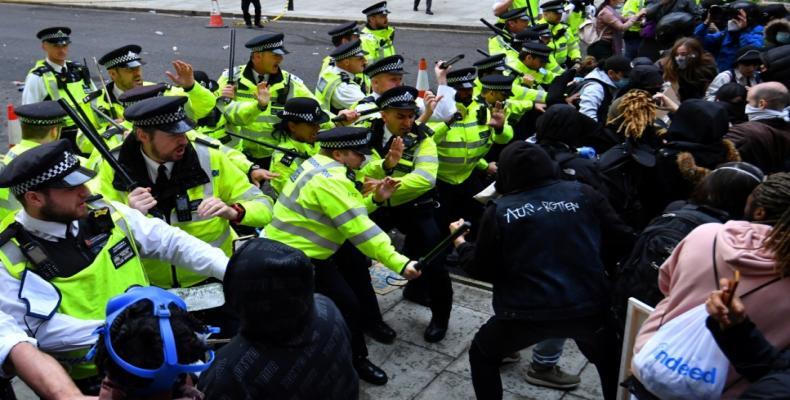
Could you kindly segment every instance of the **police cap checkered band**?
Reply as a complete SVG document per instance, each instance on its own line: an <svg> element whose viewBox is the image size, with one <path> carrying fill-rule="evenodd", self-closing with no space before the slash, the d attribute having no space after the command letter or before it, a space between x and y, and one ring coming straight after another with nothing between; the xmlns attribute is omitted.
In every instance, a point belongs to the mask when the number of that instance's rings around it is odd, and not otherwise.
<svg viewBox="0 0 790 400"><path fill-rule="evenodd" d="M278 49L280 49L284 47L284 41L282 40L281 40L273 42L263 43L254 47L250 48L251 52L260 52L273 50Z"/></svg>
<svg viewBox="0 0 790 400"><path fill-rule="evenodd" d="M137 120L133 121L135 126L146 127L165 125L177 122L186 119L186 115L182 106L174 112L163 114L157 115L150 118Z"/></svg>
<svg viewBox="0 0 790 400"><path fill-rule="evenodd" d="M65 121L65 117L45 118L47 119L41 118L18 116L20 122L29 125L37 125L42 126L53 125L57 125L62 123Z"/></svg>
<svg viewBox="0 0 790 400"><path fill-rule="evenodd" d="M456 76L452 76L448 74L447 79L447 85L469 82L473 82L477 78L477 74L475 72L473 68L472 71L467 71L466 73Z"/></svg>
<svg viewBox="0 0 790 400"><path fill-rule="evenodd" d="M367 54L362 48L360 39L346 44L342 45L333 51L330 56L337 61L352 57L359 56L363 56Z"/></svg>
<svg viewBox="0 0 790 400"><path fill-rule="evenodd" d="M500 54L500 55L489 57L474 63L473 66L477 68L478 71L484 71L490 69L504 67L505 65L505 54Z"/></svg>
<svg viewBox="0 0 790 400"><path fill-rule="evenodd" d="M66 175L80 165L76 156L68 151L64 151L62 160L44 172L32 178L10 188L12 193L15 195L19 195L23 194L29 190L47 182Z"/></svg>
<svg viewBox="0 0 790 400"><path fill-rule="evenodd" d="M563 0L553 0L545 3L540 6L540 8L544 11L560 11L564 9Z"/></svg>
<svg viewBox="0 0 790 400"><path fill-rule="evenodd" d="M45 35L43 35L40 39L43 41L45 41L57 39L64 39L69 38L69 35L59 30L56 32Z"/></svg>
<svg viewBox="0 0 790 400"><path fill-rule="evenodd" d="M115 58L109 60L104 63L105 68L110 69L120 65L124 65L131 62L136 61L140 61L141 59L140 54L130 51L125 54Z"/></svg>
<svg viewBox="0 0 790 400"><path fill-rule="evenodd" d="M548 58L551 53L551 51L545 51L542 49L538 49L534 47L531 47L527 44L522 47L522 51L528 54L530 54L544 58Z"/></svg>
<svg viewBox="0 0 790 400"><path fill-rule="evenodd" d="M307 113L300 113L290 112L286 110L282 110L280 114L285 117L291 117L300 119L306 122L312 122L316 119L316 115Z"/></svg>
<svg viewBox="0 0 790 400"><path fill-rule="evenodd" d="M334 28L327 33L332 37L344 36L350 34L360 34L356 22L351 22Z"/></svg>
<svg viewBox="0 0 790 400"><path fill-rule="evenodd" d="M369 131L366 136L362 138L351 139L347 140L329 141L321 141L320 145L322 148L331 149L342 149L353 148L368 145L371 139L371 134Z"/></svg>
<svg viewBox="0 0 790 400"><path fill-rule="evenodd" d="M391 105L398 103L408 103L415 102L415 98L410 92L406 92L400 95L385 99L381 103L380 108L383 109L388 107Z"/></svg>
<svg viewBox="0 0 790 400"><path fill-rule="evenodd" d="M512 90L512 85L500 84L489 84L483 83L482 85L484 89L499 91L507 91Z"/></svg>
<svg viewBox="0 0 790 400"><path fill-rule="evenodd" d="M367 76L372 78L374 76L383 73L404 73L403 66L403 58L400 56L393 56L385 58L379 60L366 68L364 72Z"/></svg>

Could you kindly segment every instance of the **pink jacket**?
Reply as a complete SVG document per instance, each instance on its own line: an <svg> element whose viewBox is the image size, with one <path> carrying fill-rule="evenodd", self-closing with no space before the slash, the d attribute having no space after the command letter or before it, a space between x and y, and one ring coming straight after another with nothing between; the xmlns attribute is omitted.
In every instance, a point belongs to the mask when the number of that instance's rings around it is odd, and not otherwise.
<svg viewBox="0 0 790 400"><path fill-rule="evenodd" d="M712 258L714 236L716 240L716 263L720 278L733 278L735 268L740 269L741 277L736 294L743 294L777 277L774 267L773 255L761 247L771 227L766 225L741 221L730 221L724 224L706 224L697 228L678 244L673 253L661 267L659 274L659 287L666 297L660 302L641 328L636 339L634 350L636 354L659 328L662 318L664 323L705 302L711 291L716 290ZM790 326L786 318L790 313L790 302L787 297L790 292L790 279L783 279L758 290L743 299L747 314L765 336L767 340L780 350L790 346ZM730 398L739 395L749 384L730 367L723 398Z"/></svg>

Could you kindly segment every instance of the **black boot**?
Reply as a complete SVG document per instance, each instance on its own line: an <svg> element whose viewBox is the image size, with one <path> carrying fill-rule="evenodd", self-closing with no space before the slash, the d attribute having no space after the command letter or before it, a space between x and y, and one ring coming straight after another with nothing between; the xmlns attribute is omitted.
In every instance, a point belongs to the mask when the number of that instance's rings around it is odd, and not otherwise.
<svg viewBox="0 0 790 400"><path fill-rule="evenodd" d="M435 14L431 11L432 0L426 0L426 14L431 15Z"/></svg>
<svg viewBox="0 0 790 400"><path fill-rule="evenodd" d="M414 0L414 4L413 11L418 11L418 7L420 2L420 0Z"/></svg>
<svg viewBox="0 0 790 400"><path fill-rule="evenodd" d="M365 333L372 338L380 343L389 344L393 343L396 337L396 332L388 325L383 321L379 321L371 324L364 329Z"/></svg>
<svg viewBox="0 0 790 400"><path fill-rule="evenodd" d="M429 324L424 333L424 338L427 342L431 343L435 343L441 341L445 336L448 328L449 322L449 318L446 318L433 316Z"/></svg>
<svg viewBox="0 0 790 400"><path fill-rule="evenodd" d="M383 385L387 383L388 377L384 371L369 361L367 357L362 356L354 358L353 365L358 374L359 378L374 385Z"/></svg>

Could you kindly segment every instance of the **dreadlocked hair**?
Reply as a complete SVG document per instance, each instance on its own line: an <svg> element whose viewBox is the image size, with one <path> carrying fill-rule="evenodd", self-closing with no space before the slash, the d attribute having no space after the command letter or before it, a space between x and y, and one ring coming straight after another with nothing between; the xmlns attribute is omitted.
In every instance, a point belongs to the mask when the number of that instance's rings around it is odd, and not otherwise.
<svg viewBox="0 0 790 400"><path fill-rule="evenodd" d="M755 189L752 195L755 206L763 207L766 213L765 221L776 221L763 246L774 254L776 272L782 277L790 275L790 173L786 172L771 174L766 180Z"/></svg>
<svg viewBox="0 0 790 400"><path fill-rule="evenodd" d="M647 91L635 89L628 92L623 96L619 104L619 115L609 119L606 123L611 124L619 123L617 126L617 131L623 134L626 138L639 139L647 128L652 124L656 117L656 106L650 95Z"/></svg>
<svg viewBox="0 0 790 400"><path fill-rule="evenodd" d="M142 300L130 306L115 318L109 330L115 352L120 358L137 367L147 369L157 369L164 363L163 345L158 318L153 315L153 305L151 301ZM170 323L176 345L179 364L190 364L203 359L208 347L195 333L205 330L205 324L174 304L169 304ZM101 335L98 341L95 362L101 373L106 375L124 391L146 387L151 383L150 379L142 378L127 372L113 361L105 346L106 335Z"/></svg>

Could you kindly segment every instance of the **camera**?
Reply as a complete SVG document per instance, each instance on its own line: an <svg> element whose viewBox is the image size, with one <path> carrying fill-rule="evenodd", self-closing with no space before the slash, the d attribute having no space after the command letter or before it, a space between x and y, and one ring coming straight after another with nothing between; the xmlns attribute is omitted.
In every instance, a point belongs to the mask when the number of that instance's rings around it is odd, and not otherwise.
<svg viewBox="0 0 790 400"><path fill-rule="evenodd" d="M728 5L721 6L717 5L712 5L709 11L711 20L724 20L724 21L736 18L739 10Z"/></svg>

